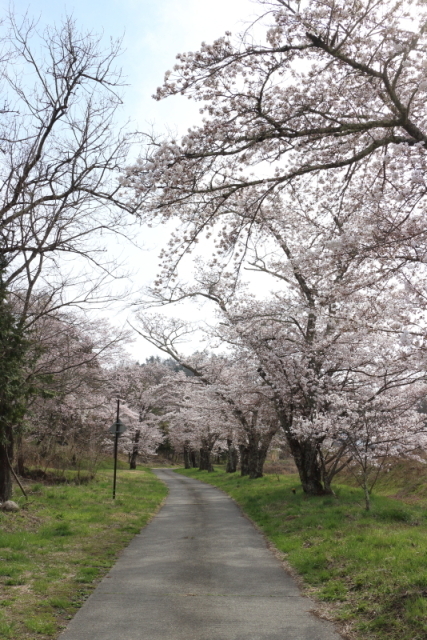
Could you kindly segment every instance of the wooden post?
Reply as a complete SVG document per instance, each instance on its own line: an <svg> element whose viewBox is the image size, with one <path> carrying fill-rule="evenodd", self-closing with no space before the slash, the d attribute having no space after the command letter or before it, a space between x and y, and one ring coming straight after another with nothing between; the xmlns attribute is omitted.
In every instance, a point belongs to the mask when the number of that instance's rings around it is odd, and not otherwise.
<svg viewBox="0 0 427 640"><path fill-rule="evenodd" d="M113 499L115 499L116 493L116 486L117 466L118 444L118 439L120 434L119 431L119 420L120 404L120 400L118 397L117 401L117 405L116 428L115 432L114 453L114 465L113 488Z"/></svg>

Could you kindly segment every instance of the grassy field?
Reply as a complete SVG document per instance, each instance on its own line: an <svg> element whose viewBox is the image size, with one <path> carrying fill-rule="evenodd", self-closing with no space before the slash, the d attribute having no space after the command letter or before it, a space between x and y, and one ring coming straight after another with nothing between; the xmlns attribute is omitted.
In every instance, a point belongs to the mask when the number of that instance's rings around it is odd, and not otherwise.
<svg viewBox="0 0 427 640"><path fill-rule="evenodd" d="M147 468L134 471L119 470L116 501L111 498L111 470L101 470L94 481L85 485L66 484L57 486L48 486L34 483L28 487L30 500L26 503L16 490L15 498L23 507L19 513L8 514L0 512L0 638L16 640L44 640L55 638L88 596L98 581L114 563L119 552L146 523L156 511L166 495L167 489Z"/></svg>
<svg viewBox="0 0 427 640"><path fill-rule="evenodd" d="M302 577L307 592L318 600L320 613L340 623L345 634L352 638L386 640L424 640L427 636L427 501L422 490L418 492L418 500L410 501L411 496L406 492L406 502L383 495L374 495L371 513L365 512L362 492L358 488L341 485L337 487L337 497L309 498L303 494L296 476L270 475L255 481L219 470L212 473L180 470L184 475L208 482L224 490L238 502L246 513L261 529L283 555L284 560ZM387 492L399 493L390 475Z"/></svg>

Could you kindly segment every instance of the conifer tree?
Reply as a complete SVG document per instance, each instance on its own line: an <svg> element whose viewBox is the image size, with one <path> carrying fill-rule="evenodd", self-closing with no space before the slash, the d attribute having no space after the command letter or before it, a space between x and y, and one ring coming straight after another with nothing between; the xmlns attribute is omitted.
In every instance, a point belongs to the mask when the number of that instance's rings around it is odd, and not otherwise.
<svg viewBox="0 0 427 640"><path fill-rule="evenodd" d="M8 300L7 292L4 282L5 265L1 263L0 268L0 402L0 502L10 499L12 494L12 471L11 467L13 456L14 438L21 427L26 405L25 400L27 392L27 386L24 368L25 357L29 343L24 337Z"/></svg>

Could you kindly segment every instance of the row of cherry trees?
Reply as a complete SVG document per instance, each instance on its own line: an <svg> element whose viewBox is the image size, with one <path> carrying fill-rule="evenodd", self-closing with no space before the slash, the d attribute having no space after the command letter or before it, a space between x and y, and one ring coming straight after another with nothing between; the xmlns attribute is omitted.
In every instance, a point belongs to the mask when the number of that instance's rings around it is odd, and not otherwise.
<svg viewBox="0 0 427 640"><path fill-rule="evenodd" d="M204 119L180 140L149 137L144 153L121 182L144 222L175 221L178 227L162 254L161 271L144 304L136 327L142 335L193 371L195 380L180 410L181 441L192 440L185 432L206 428L206 446L209 450L218 439L217 421L227 425L229 447L249 448L248 460L264 457L264 442L280 428L296 462L304 490L310 494L330 493L333 477L344 464L359 464L367 496L369 468L389 456L422 455L426 446L425 423L417 408L426 391L426 297L427 221L426 211L427 83L427 12L425 3L365 0L259 0L263 13L253 27L237 38L229 34L193 53L182 54L155 97L183 94L200 103ZM179 302L187 298L205 299L216 309L218 323L208 331L210 340L222 345L226 356L185 359L178 351L179 340L192 329L187 324L147 314L146 308ZM191 253L197 263L193 280L183 279L181 267ZM199 241L213 250L207 260L198 249ZM256 292L249 277L254 271L260 284Z"/></svg>
<svg viewBox="0 0 427 640"><path fill-rule="evenodd" d="M27 350L25 371L28 393L20 426L15 432L16 471L24 477L30 465L42 470L52 467L96 469L97 462L112 452L112 436L108 429L115 420L116 399L120 398L122 402L121 416L128 429L120 440L121 451L128 456L131 468L135 468L137 460L146 460L148 455L154 455L158 446L165 437L163 416L166 410L163 395L166 388L159 383L170 374L170 368L156 361L140 365L129 360L124 350L130 334L117 331L102 321L89 320L79 313L63 312L41 318L34 327L31 345Z"/></svg>
<svg viewBox="0 0 427 640"><path fill-rule="evenodd" d="M157 93L158 100L180 93L199 102L204 119L180 140L150 136L137 163L125 170L131 136L114 128L115 113L120 104L120 74L113 68L120 44L103 49L99 38L79 32L72 20L42 34L26 19L19 23L13 15L5 22L0 72L6 98L1 113L1 350L9 362L0 418L0 500L10 496L10 465L16 449L25 455L19 439L24 414L41 449L105 439L105 424L114 421L114 396L121 395L130 428L121 443L133 462L138 451L154 451L167 422L169 441L184 451L187 461L199 450L201 468L210 469L212 452L227 451L229 471L234 471L239 457L242 473L259 478L271 439L284 438L298 468L304 490L310 494L330 493L333 476L346 464L358 464L368 500L370 468L392 456L423 456L426 426L418 408L427 391L425 378L427 229L425 205L427 11L424 3L365 0L259 0L260 18L238 38L229 34L193 53L182 54ZM71 312L72 304L112 300L102 284L118 275L117 266L103 261L103 236L129 234L135 212L144 223L176 222L176 231L162 253L160 272L139 313L135 329L185 368L186 375L154 362L150 368L117 364L120 336ZM147 307L168 305L186 299L204 300L219 322L205 330L210 343L222 348L184 358L178 344L193 331L189 324L147 312ZM193 255L196 266L193 279L183 278L182 266ZM83 258L88 270L78 268L70 256Z"/></svg>

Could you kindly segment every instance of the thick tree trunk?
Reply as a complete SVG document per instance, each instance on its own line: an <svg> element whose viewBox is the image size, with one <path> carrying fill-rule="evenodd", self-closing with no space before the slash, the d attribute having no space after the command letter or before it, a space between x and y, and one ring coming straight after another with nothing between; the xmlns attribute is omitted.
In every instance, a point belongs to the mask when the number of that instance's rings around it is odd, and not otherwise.
<svg viewBox="0 0 427 640"><path fill-rule="evenodd" d="M208 447L201 447L200 450L199 468L200 471L204 470L210 472L214 471L212 464L210 451Z"/></svg>
<svg viewBox="0 0 427 640"><path fill-rule="evenodd" d="M190 469L191 467L190 452L190 448L188 444L189 443L185 443L183 448L183 452L184 466L185 469Z"/></svg>
<svg viewBox="0 0 427 640"><path fill-rule="evenodd" d="M237 471L238 456L236 448L233 443L231 439L227 439L227 447L228 445L227 454L227 458L226 473L233 473Z"/></svg>
<svg viewBox="0 0 427 640"><path fill-rule="evenodd" d="M196 452L194 449L190 449L189 455L190 459L191 467L193 468L197 468L198 466L197 458L196 456Z"/></svg>
<svg viewBox="0 0 427 640"><path fill-rule="evenodd" d="M250 479L255 479L259 478L263 476L263 460L261 459L258 438L254 438L249 444L248 449L248 474Z"/></svg>
<svg viewBox="0 0 427 640"><path fill-rule="evenodd" d="M332 489L323 485L322 480L322 471L319 459L317 443L309 440L299 440L287 434L287 438L295 463L297 467L304 492L309 495L333 495Z"/></svg>
<svg viewBox="0 0 427 640"><path fill-rule="evenodd" d="M279 401L279 413L280 423L285 434L290 451L298 470L299 475L303 490L308 495L316 496L325 495L334 495L328 482L326 488L323 482L324 475L322 467L319 449L319 443L313 440L299 438L293 435L292 430L292 418L293 414L292 407L286 407Z"/></svg>
<svg viewBox="0 0 427 640"><path fill-rule="evenodd" d="M245 445L239 445L240 461L240 466L241 476L244 476L249 475L249 451L247 446Z"/></svg>
<svg viewBox="0 0 427 640"><path fill-rule="evenodd" d="M12 463L13 457L13 433L11 427L6 427L5 431L0 436L1 437L0 444L0 502L4 502L11 499L12 495L12 474L9 462Z"/></svg>
<svg viewBox="0 0 427 640"><path fill-rule="evenodd" d="M249 440L247 444L239 446L240 455L241 473L242 476L248 475L250 479L255 479L263 477L263 469L269 445L270 445L273 435L276 433L277 429L263 434L262 439L258 433L249 435Z"/></svg>
<svg viewBox="0 0 427 640"><path fill-rule="evenodd" d="M259 449L258 452L257 469L256 473L257 473L256 477L258 478L263 477L263 469L267 454L268 449L271 441L270 437L267 444L263 444Z"/></svg>
<svg viewBox="0 0 427 640"><path fill-rule="evenodd" d="M129 466L130 470L135 470L137 467L137 463L138 451L134 448L130 456Z"/></svg>
<svg viewBox="0 0 427 640"><path fill-rule="evenodd" d="M140 438L140 430L136 430L134 438L134 442L129 462L131 470L135 470L137 466L137 460L139 453L139 443L138 445Z"/></svg>

